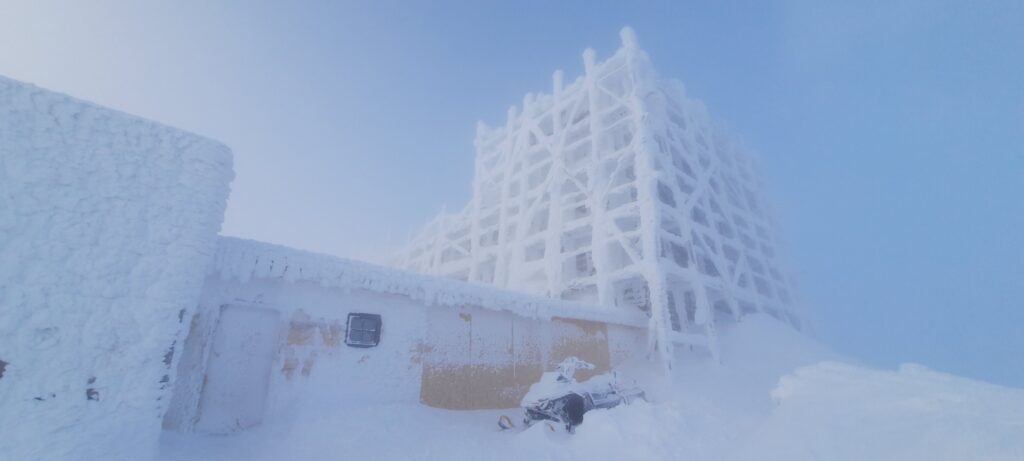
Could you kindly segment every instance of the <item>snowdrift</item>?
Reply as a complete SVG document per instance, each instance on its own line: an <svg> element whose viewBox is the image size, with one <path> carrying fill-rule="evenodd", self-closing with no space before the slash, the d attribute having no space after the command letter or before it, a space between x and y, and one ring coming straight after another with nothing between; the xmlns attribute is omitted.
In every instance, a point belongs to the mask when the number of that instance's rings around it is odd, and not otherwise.
<svg viewBox="0 0 1024 461"><path fill-rule="evenodd" d="M935 372L918 365L905 364L895 371L873 370L835 362L827 362L799 369L792 375L784 377L772 394L779 407L752 438L748 453L763 459L806 459L854 460L875 459L910 460L1024 460L1024 390L1007 388Z"/></svg>
<svg viewBox="0 0 1024 461"><path fill-rule="evenodd" d="M377 404L303 408L288 420L229 437L218 437L164 433L162 460L232 460L329 459L342 456L360 459L491 459L495 460L652 459L729 460L961 460L965 459L1024 460L1024 390L1010 389L930 371L910 364L895 371L881 371L842 363L817 343L768 316L753 315L722 330L722 364L715 363L705 356L678 351L675 379L658 392L655 401L588 412L573 436L549 431L542 423L520 433L498 431L495 421L502 411L452 412L411 404Z"/></svg>

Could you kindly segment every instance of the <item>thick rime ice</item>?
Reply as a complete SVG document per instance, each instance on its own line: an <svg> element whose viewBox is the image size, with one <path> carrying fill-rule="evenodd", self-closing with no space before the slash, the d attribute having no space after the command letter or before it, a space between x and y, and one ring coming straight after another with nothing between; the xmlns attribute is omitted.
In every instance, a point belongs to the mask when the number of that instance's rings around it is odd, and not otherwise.
<svg viewBox="0 0 1024 461"><path fill-rule="evenodd" d="M635 326L646 326L646 319L638 313L611 309L604 309L535 296L474 284L468 284L444 278L419 274L266 243L229 237L220 237L214 261L213 274L225 280L247 281L251 279L282 279L289 282L312 282L324 287L347 289L362 289L379 293L400 295L432 305L457 307L472 306L512 312L523 317L544 319L563 317Z"/></svg>
<svg viewBox="0 0 1024 461"><path fill-rule="evenodd" d="M181 322L196 306L206 268L211 263L232 176L230 150L217 142L0 77L0 434L0 458L14 460L59 459L145 460L155 453L174 360L171 347L181 338Z"/></svg>
<svg viewBox="0 0 1024 461"><path fill-rule="evenodd" d="M480 123L475 143L477 151L473 199L459 214L437 216L397 259L399 267L568 300L644 312L650 318L651 348L668 358L672 342L707 346L716 356L715 319L762 311L800 328L800 320L793 305L793 283L780 266L769 210L762 201L757 169L745 151L714 126L702 103L687 99L679 82L659 80L645 53L639 49L632 30L622 30L622 48L606 61L597 64L593 50L584 52L585 75L565 86L561 71L555 73L552 95L526 95L521 112L511 107L505 127L491 129Z"/></svg>

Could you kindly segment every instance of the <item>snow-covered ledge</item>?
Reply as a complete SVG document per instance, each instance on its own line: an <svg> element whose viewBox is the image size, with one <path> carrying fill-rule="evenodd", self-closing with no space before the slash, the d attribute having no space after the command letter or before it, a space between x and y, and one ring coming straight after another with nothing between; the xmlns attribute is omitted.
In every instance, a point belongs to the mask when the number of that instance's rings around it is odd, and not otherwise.
<svg viewBox="0 0 1024 461"><path fill-rule="evenodd" d="M471 306L510 312L523 317L546 320L559 317L644 328L649 323L641 311L578 303L522 293L477 283L469 283L444 277L427 275L261 242L221 236L212 272L224 280L247 281L252 278L279 278L289 282L302 281L313 282L325 287L348 289L363 289L377 293L401 295L426 304L454 307Z"/></svg>

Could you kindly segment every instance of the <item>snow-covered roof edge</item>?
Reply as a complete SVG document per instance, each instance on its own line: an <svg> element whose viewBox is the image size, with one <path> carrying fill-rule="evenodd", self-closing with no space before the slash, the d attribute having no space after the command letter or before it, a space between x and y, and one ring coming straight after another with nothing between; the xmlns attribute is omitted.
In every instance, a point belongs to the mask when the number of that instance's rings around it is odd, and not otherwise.
<svg viewBox="0 0 1024 461"><path fill-rule="evenodd" d="M527 318L546 319L559 317L646 328L649 320L640 312L617 311L599 306L574 303L446 278L416 273L333 256L305 251L274 244L220 235L211 275L244 283L252 279L276 279L288 282L307 281L329 288L362 289L377 293L400 295L429 304L453 307L472 306L513 313Z"/></svg>
<svg viewBox="0 0 1024 461"><path fill-rule="evenodd" d="M217 161L222 162L226 161L229 167L229 182L235 180L235 173L233 169L233 160L231 148L213 137L200 133L193 129L171 125L143 116L134 114L121 109L111 107L66 93L50 89L31 82L23 81L0 74L0 85L17 85L46 92L67 99L63 102L76 104L117 116L126 120L133 121L158 130L186 134L192 141L200 143L204 148L217 152L225 152L227 157L221 156Z"/></svg>

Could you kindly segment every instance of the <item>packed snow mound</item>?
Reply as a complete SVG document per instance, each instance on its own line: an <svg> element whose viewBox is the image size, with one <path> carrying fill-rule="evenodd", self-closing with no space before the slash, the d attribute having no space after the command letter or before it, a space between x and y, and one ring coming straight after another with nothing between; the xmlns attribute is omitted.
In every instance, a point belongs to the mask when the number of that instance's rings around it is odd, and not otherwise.
<svg viewBox="0 0 1024 461"><path fill-rule="evenodd" d="M703 359L699 354L682 353L674 370L674 384L668 394L686 393L707 400L709 404L725 408L762 413L770 411L774 406L770 393L782 377L800 367L839 357L810 337L765 314L754 314L743 317L739 322L723 322L719 330L720 352L721 363ZM656 397L665 393L654 387L649 393Z"/></svg>
<svg viewBox="0 0 1024 461"><path fill-rule="evenodd" d="M838 356L811 337L768 315L759 313L742 317L739 322L722 324L719 332L722 363L730 368L743 370L773 380L772 384L782 375L790 372L797 367L836 357Z"/></svg>
<svg viewBox="0 0 1024 461"><path fill-rule="evenodd" d="M214 141L16 81L0 77L0 433L0 460L148 459L156 450L170 369L168 352L178 338L181 317L196 306L207 265L211 263L233 173L230 150Z"/></svg>
<svg viewBox="0 0 1024 461"><path fill-rule="evenodd" d="M1024 460L1024 390L1007 388L935 372L918 365L902 365L897 371L880 371L834 362L826 362L797 370L794 374L784 377L772 394L779 406L751 439L744 452L759 459L900 460Z"/></svg>

